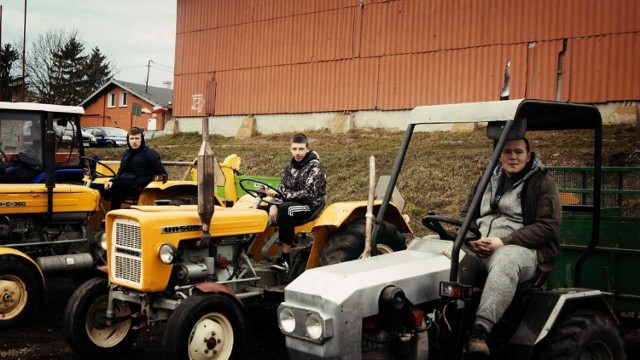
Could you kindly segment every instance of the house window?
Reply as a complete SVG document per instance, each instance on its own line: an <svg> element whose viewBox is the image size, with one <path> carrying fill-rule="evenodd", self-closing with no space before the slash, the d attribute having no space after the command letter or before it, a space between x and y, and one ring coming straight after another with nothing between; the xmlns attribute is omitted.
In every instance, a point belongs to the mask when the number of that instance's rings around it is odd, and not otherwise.
<svg viewBox="0 0 640 360"><path fill-rule="evenodd" d="M127 107L127 94L126 92L122 92L120 95L120 107Z"/></svg>
<svg viewBox="0 0 640 360"><path fill-rule="evenodd" d="M115 107L115 93L108 93L107 100L107 106L110 107Z"/></svg>

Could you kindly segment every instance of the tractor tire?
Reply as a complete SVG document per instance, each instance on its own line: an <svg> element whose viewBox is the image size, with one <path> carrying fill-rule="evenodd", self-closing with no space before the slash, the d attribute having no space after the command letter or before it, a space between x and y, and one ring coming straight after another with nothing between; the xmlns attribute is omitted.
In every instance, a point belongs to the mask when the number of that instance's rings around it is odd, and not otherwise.
<svg viewBox="0 0 640 360"><path fill-rule="evenodd" d="M130 349L138 335L138 331L133 329L133 323L131 318L125 320L117 321L112 325L107 325L105 319L109 294L108 282L106 278L95 278L86 282L76 289L66 306L63 318L63 334L72 350L84 358L103 359L116 359L121 357ZM115 307L115 316L119 318L129 316L133 311L128 303L117 301Z"/></svg>
<svg viewBox="0 0 640 360"><path fill-rule="evenodd" d="M169 317L163 336L163 352L166 360L189 359L245 359L247 355L247 348L249 333L244 312L240 304L225 295L196 293L182 302Z"/></svg>
<svg viewBox="0 0 640 360"><path fill-rule="evenodd" d="M41 293L38 279L39 275L31 268L11 256L7 256L0 258L0 329L8 329L29 321L35 313L41 297Z"/></svg>
<svg viewBox="0 0 640 360"><path fill-rule="evenodd" d="M568 314L556 325L552 331L536 350L536 359L541 360L545 359L566 360L592 359L607 360L622 360L626 359L623 342L620 333L611 316L601 312L589 310L585 310Z"/></svg>
<svg viewBox="0 0 640 360"><path fill-rule="evenodd" d="M318 262L318 266L330 265L358 259L364 250L365 242L365 219L358 219L341 227L335 232L331 234L325 247L321 252L320 257ZM385 254L406 249L405 237L399 232L395 226L387 222L383 222L378 231L376 241L378 254Z"/></svg>

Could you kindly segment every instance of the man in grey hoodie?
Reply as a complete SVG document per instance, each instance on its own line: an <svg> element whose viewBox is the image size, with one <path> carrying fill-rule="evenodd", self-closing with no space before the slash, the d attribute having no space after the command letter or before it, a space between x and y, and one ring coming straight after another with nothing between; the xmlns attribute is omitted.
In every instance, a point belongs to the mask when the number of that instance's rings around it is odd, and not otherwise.
<svg viewBox="0 0 640 360"><path fill-rule="evenodd" d="M469 283L465 278L469 279L478 274L463 274L474 268L484 270L487 276L473 328L470 334L467 349L468 353L490 355L486 340L493 327L501 318L513 299L518 285L531 280L542 271L550 271L560 252L559 248L558 233L561 220L561 203L556 183L530 148L528 139L509 140L505 145L500 156L500 164L495 168L489 184L483 195L479 211L467 215L471 201L477 189L478 181L472 188L466 203L461 212L462 217L471 215L483 236L475 241L469 241L470 251L463 261L461 282Z"/></svg>

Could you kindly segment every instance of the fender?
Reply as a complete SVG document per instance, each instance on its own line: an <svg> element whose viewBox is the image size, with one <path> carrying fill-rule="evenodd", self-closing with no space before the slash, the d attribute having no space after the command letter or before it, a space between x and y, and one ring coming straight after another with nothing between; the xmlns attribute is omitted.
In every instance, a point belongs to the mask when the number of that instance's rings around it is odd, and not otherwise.
<svg viewBox="0 0 640 360"><path fill-rule="evenodd" d="M367 201L354 201L352 202L342 202L329 205L316 220L314 225L314 229L318 227L328 227L339 228L343 223L348 222L356 218L364 217L366 213ZM413 233L409 225L408 219L403 216L395 204L390 203L385 220L396 226L401 233ZM376 200L374 203L374 214L378 212L382 200Z"/></svg>
<svg viewBox="0 0 640 360"><path fill-rule="evenodd" d="M24 260L23 262L34 269L39 275L41 290L44 290L45 280L44 275L42 271L35 261L30 257L24 253L20 251L13 248L4 247L0 247L0 261L7 261L1 258L5 257L3 256L12 255Z"/></svg>
<svg viewBox="0 0 640 360"><path fill-rule="evenodd" d="M510 344L532 348L546 337L550 332L556 322L567 308L585 308L598 310L610 314L619 326L619 322L606 298L609 295L598 290L574 288L564 288L542 292L536 295L532 298L521 323L510 340Z"/></svg>
<svg viewBox="0 0 640 360"><path fill-rule="evenodd" d="M242 302L233 291L226 286L219 283L213 282L202 282L195 285L195 288L205 293L220 293L228 295L232 298L239 304L244 307Z"/></svg>

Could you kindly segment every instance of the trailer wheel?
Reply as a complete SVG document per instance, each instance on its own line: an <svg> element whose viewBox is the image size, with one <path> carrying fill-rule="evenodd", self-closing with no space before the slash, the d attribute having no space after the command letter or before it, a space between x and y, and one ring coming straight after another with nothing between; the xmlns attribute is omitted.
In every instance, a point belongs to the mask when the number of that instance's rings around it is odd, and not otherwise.
<svg viewBox="0 0 640 360"><path fill-rule="evenodd" d="M133 344L139 332L133 329L132 319L128 317L132 312L129 304L121 301L115 301L115 319L112 325L106 324L106 314L109 295L109 288L107 278L94 278L86 282L76 289L66 306L63 318L63 333L72 350L85 358L95 358L99 359L116 358L126 353Z"/></svg>
<svg viewBox="0 0 640 360"><path fill-rule="evenodd" d="M238 303L224 295L216 294L207 294L197 293L184 300L175 310L167 322L163 336L163 352L166 359L188 359L192 360L207 359L245 359L248 339L248 330L243 311Z"/></svg>
<svg viewBox="0 0 640 360"><path fill-rule="evenodd" d="M586 310L568 314L552 331L536 351L536 359L556 359L575 360L584 359L617 360L626 359L623 342L618 329L611 317L601 312Z"/></svg>
<svg viewBox="0 0 640 360"><path fill-rule="evenodd" d="M12 328L19 324L27 321L34 315L41 295L39 285L37 274L30 268L26 265L18 261L12 260L10 257L0 258L0 329L5 329Z"/></svg>
<svg viewBox="0 0 640 360"><path fill-rule="evenodd" d="M358 259L364 250L365 240L365 219L359 219L345 225L332 234L331 234L325 247L321 252L320 257L318 262L318 266L324 266ZM385 254L406 249L405 237L400 233L394 225L385 221L379 228L376 239L377 254Z"/></svg>

